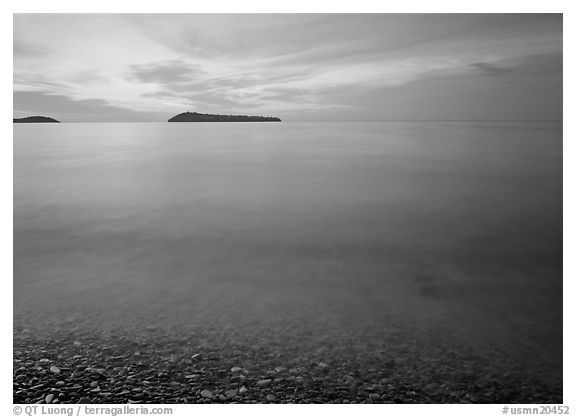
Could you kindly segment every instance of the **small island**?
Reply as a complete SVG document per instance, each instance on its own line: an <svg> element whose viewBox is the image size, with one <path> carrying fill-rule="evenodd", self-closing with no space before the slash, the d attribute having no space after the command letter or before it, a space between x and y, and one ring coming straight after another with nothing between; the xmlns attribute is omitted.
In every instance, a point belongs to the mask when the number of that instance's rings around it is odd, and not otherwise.
<svg viewBox="0 0 576 417"><path fill-rule="evenodd" d="M13 123L60 123L60 121L54 119L49 117L41 116L28 116L30 117L18 118L13 118Z"/></svg>
<svg viewBox="0 0 576 417"><path fill-rule="evenodd" d="M277 117L253 116L235 115L205 114L194 112L187 112L176 115L167 121L169 122L279 122L282 120Z"/></svg>

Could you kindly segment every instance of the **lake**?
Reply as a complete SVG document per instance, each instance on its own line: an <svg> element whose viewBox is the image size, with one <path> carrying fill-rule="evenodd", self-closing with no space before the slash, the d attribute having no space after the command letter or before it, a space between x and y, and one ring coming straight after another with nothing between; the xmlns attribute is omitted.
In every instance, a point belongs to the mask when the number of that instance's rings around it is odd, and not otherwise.
<svg viewBox="0 0 576 417"><path fill-rule="evenodd" d="M465 362L468 358L500 375L516 372L555 387L562 384L562 122L370 122L282 123L75 123L14 125L14 320L19 329L79 329L106 334L122 331L138 333L157 328L169 335L207 331L224 344L233 337L247 344L269 344L279 351L296 339L300 355L332 356L331 349L367 355L392 348L413 358L411 363L439 360L451 354Z"/></svg>

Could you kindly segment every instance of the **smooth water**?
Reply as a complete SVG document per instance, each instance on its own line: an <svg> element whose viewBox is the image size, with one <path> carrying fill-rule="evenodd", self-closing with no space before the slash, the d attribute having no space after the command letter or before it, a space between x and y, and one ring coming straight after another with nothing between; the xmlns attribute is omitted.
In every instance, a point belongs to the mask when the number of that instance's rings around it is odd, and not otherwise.
<svg viewBox="0 0 576 417"><path fill-rule="evenodd" d="M14 124L14 321L23 326L63 326L72 321L94 329L195 326L205 327L265 338L269 329L279 329L286 336L302 334L329 347L347 334L361 344L374 335L399 334L426 349L447 344L468 346L477 353L498 351L502 360L530 369L562 370L562 123L483 122L433 123L383 122L335 123Z"/></svg>

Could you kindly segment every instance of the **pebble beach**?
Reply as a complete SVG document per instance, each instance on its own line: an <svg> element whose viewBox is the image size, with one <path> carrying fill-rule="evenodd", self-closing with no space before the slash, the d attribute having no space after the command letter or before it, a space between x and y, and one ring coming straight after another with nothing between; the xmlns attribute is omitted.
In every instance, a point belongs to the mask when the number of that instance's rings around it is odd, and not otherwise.
<svg viewBox="0 0 576 417"><path fill-rule="evenodd" d="M180 329L180 335L151 327L134 332L127 331L87 332L79 329L40 331L23 330L14 332L14 403L73 404L97 403L110 404L285 403L374 403L393 404L460 403L562 403L562 381L544 373L536 377L521 366L511 367L496 356L488 358L462 346L421 345L419 341L402 334L390 334L368 341L369 334L364 334L360 344L357 334L340 334L336 339L329 336L318 339L312 334L285 333L285 329L267 330L249 337L239 335L229 328L223 332L204 329Z"/></svg>

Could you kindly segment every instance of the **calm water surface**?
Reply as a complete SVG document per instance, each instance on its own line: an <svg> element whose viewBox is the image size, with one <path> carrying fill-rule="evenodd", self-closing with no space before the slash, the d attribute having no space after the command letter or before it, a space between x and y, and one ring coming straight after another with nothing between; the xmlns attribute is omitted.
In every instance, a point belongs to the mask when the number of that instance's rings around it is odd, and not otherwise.
<svg viewBox="0 0 576 417"><path fill-rule="evenodd" d="M462 345L479 355L497 351L500 364L508 362L536 372L560 372L562 345L562 123L483 122L451 123L348 123L62 124L14 125L14 321L24 326L63 326L72 321L97 329L118 328L204 326L247 335L279 328L285 336L301 334L327 347L347 334L360 343L394 334L431 352L433 346Z"/></svg>

